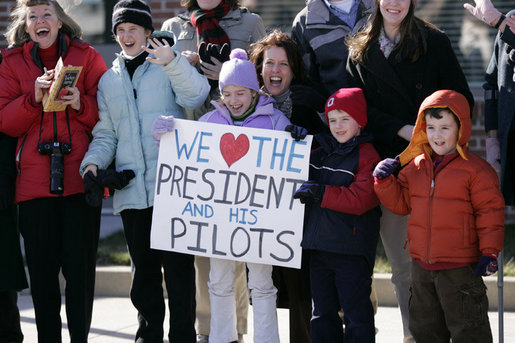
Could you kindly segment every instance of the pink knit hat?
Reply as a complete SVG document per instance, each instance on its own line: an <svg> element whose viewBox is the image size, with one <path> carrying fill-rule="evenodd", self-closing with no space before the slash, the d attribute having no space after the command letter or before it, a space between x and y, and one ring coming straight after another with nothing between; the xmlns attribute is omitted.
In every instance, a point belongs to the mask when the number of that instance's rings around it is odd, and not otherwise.
<svg viewBox="0 0 515 343"><path fill-rule="evenodd" d="M259 86L255 67L252 62L248 61L247 54L243 49L237 48L230 53L230 60L223 63L219 77L219 88L221 93L226 85L231 85L242 86L259 92Z"/></svg>

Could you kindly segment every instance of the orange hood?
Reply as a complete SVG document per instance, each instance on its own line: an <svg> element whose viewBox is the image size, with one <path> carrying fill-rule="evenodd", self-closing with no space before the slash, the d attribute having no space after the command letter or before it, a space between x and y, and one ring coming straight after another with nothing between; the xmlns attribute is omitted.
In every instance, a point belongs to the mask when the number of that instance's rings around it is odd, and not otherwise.
<svg viewBox="0 0 515 343"><path fill-rule="evenodd" d="M402 166L407 165L413 158L425 152L428 156L432 156L432 150L429 144L426 132L426 123L424 114L424 110L430 108L443 108L448 107L458 118L460 122L460 127L458 135L457 150L461 157L467 160L467 155L468 151L467 146L471 135L472 125L470 115L470 108L467 99L460 93L450 90L440 90L435 92L424 100L420 107L413 132L412 138L408 146L400 155L400 162Z"/></svg>

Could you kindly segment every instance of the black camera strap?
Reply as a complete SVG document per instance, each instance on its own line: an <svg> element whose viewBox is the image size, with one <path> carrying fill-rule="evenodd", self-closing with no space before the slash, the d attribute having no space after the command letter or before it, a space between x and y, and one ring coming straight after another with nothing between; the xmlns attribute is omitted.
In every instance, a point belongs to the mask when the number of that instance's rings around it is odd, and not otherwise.
<svg viewBox="0 0 515 343"><path fill-rule="evenodd" d="M65 110L67 129L68 127L69 141L70 146L72 146L72 138L70 122L68 108L67 106ZM54 138L54 142L58 142L57 127L57 119L56 117L57 115L55 111L53 113L53 120ZM43 111L41 112L40 131L39 129L38 146L41 142L41 140L43 128L43 121L45 112Z"/></svg>

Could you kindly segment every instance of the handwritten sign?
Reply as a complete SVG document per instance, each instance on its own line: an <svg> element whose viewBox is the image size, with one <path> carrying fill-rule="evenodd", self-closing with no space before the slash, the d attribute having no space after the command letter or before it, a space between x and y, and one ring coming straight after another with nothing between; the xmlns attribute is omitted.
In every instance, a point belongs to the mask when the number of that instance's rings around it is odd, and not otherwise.
<svg viewBox="0 0 515 343"><path fill-rule="evenodd" d="M240 127L183 120L175 120L174 131L163 136L161 140L157 171L153 217L151 233L151 248L211 257L300 268L304 205L293 199L293 194L308 177L309 159L312 135L301 141L294 141L288 132Z"/></svg>

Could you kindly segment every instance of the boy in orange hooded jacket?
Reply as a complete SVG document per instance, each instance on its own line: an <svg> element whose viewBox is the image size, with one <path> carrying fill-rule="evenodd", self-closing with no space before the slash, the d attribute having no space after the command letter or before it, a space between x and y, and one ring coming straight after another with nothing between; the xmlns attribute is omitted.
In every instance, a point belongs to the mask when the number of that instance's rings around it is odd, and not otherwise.
<svg viewBox="0 0 515 343"><path fill-rule="evenodd" d="M417 343L434 342L493 342L487 313L488 303L485 286L481 276L497 272L497 254L503 249L504 229L504 201L499 189L498 177L493 169L487 162L470 152L467 148L471 133L471 122L468 102L462 94L449 90L440 90L425 99L420 108L410 144L396 159L387 159L380 162L374 170L375 190L382 204L397 215L410 215L408 226L409 255L413 258L411 297L409 312L410 318L410 329ZM397 178L393 175L401 165L406 167L399 172Z"/></svg>

